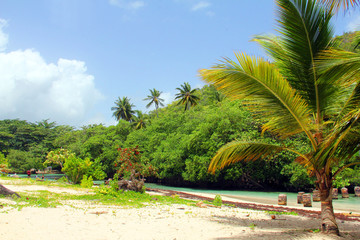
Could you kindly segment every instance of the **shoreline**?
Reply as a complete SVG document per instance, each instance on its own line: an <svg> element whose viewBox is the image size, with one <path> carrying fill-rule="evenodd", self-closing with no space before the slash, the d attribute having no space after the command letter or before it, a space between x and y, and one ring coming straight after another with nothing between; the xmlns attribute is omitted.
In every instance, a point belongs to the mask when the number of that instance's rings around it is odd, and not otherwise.
<svg viewBox="0 0 360 240"><path fill-rule="evenodd" d="M348 218L343 220L337 218L341 236L327 235L316 231L320 226L318 215L307 211L298 215L281 215L265 212L269 210L278 212L285 211L290 211L290 208L267 205L256 204L248 202L234 201L226 196L222 197L223 203L230 204L217 207L210 205L202 205L197 201L214 200L212 195L198 195L191 193L162 190L148 189L147 193L155 196L160 194L170 196L177 195L182 198L193 199L196 203L186 204L161 204L155 202L139 208L107 204L97 201L75 200L63 201L61 206L43 208L38 206L23 207L19 210L16 206L6 206L11 200L7 198L0 198L0 205L4 204L3 208L0 208L0 226L4 227L7 231L0 231L0 239L15 240L19 239L58 240L62 239L75 240L106 240L110 239L143 240L151 239L162 240L174 239L181 240L213 240L228 239L261 240L288 239L325 240L360 239L359 224L357 220ZM66 195L82 194L93 194L89 189L82 189L66 188L59 186L53 186L30 184L19 184L10 181L0 180L0 184L21 194L26 193L35 194L39 191L47 191L54 193Z"/></svg>
<svg viewBox="0 0 360 240"><path fill-rule="evenodd" d="M302 216L320 218L321 216L321 210L318 208L307 208L299 206L298 207L290 206L283 206L271 204L262 204L249 201L244 201L241 199L236 199L236 197L222 196L222 200L223 204L235 205L237 207L245 209L249 209L267 211L290 212L295 212ZM183 198L191 199L196 200L200 200L213 201L215 194L210 194L186 192L169 190L157 189L149 189L149 191L159 192L169 196L176 194ZM355 221L360 222L360 215L358 212L350 214L344 211L335 211L335 215L337 219L342 220L351 221Z"/></svg>

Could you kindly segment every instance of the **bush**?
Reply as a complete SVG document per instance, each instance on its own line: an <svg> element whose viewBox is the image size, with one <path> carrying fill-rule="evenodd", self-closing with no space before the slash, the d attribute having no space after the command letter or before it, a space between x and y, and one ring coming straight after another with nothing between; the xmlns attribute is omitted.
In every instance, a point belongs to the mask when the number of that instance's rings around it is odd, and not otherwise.
<svg viewBox="0 0 360 240"><path fill-rule="evenodd" d="M68 183L68 179L64 176L60 178L57 180L57 181L61 183Z"/></svg>
<svg viewBox="0 0 360 240"><path fill-rule="evenodd" d="M213 201L213 204L216 206L222 206L222 199L220 195L216 195Z"/></svg>
<svg viewBox="0 0 360 240"><path fill-rule="evenodd" d="M76 184L80 182L84 175L88 175L93 177L97 179L102 179L105 177L105 173L101 170L101 165L97 162L93 162L88 158L82 159L75 156L71 156L65 161L63 169L62 170L68 177L70 181Z"/></svg>
<svg viewBox="0 0 360 240"><path fill-rule="evenodd" d="M88 176L84 175L82 180L81 181L81 187L86 188L91 188L93 185L93 180L92 176L86 177Z"/></svg>

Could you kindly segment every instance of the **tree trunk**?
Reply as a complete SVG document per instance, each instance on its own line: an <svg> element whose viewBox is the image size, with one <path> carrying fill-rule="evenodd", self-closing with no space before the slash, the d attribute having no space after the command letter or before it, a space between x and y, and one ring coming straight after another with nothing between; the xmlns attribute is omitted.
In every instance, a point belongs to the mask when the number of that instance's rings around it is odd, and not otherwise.
<svg viewBox="0 0 360 240"><path fill-rule="evenodd" d="M19 197L21 196L17 193L8 189L2 185L0 183L0 195L10 196L17 195L15 196Z"/></svg>
<svg viewBox="0 0 360 240"><path fill-rule="evenodd" d="M339 231L334 212L332 201L332 180L324 174L321 178L321 180L318 184L319 190L320 190L321 208L321 220L322 218L321 227L321 231L325 233L339 235Z"/></svg>

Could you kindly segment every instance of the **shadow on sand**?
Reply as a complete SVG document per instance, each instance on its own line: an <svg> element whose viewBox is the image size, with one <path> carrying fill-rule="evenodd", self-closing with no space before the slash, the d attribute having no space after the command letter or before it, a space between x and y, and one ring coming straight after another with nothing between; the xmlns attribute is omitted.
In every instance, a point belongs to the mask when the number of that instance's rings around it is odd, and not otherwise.
<svg viewBox="0 0 360 240"><path fill-rule="evenodd" d="M255 239L267 239L271 240L282 239L335 239L333 240L342 239L360 239L360 233L356 227L359 223L343 221L338 221L339 228L342 236L334 236L313 232L320 227L320 219L287 215L276 215L276 219L265 219L252 219L252 215L256 216L256 212L249 214L249 217L236 217L212 216L212 220L222 224L230 225L238 228L241 231L234 233L234 237L218 238L215 239L244 239L248 240Z"/></svg>

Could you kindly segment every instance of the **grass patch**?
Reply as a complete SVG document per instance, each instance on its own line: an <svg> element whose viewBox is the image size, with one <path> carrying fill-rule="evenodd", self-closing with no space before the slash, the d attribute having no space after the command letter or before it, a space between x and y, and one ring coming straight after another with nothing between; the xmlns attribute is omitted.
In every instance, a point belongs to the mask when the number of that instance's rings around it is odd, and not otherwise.
<svg viewBox="0 0 360 240"><path fill-rule="evenodd" d="M38 181L31 179L16 179L10 178L12 182L6 184L11 185L39 185L51 187L58 187L74 189L75 190L79 190L78 194L60 193L55 193L50 191L44 190L28 192L20 192L21 198L13 198L14 204L7 204L5 205L20 209L27 207L40 207L49 208L61 205L65 202L70 200L87 202L88 203L99 203L105 205L111 205L127 207L134 207L139 208L154 204L176 204L195 205L194 201L182 199L179 197L155 195L151 195L146 193L141 193L130 191L116 191L106 186L102 186L97 188L91 188L85 189L78 185L71 185L54 181ZM0 195L0 199L4 196ZM85 191L88 193L81 193ZM69 206L74 205L70 203Z"/></svg>
<svg viewBox="0 0 360 240"><path fill-rule="evenodd" d="M252 223L249 225L249 226L251 230L255 230L256 224Z"/></svg>
<svg viewBox="0 0 360 240"><path fill-rule="evenodd" d="M298 213L294 212L289 212L283 211L285 212L271 211L265 211L267 214L272 215L291 215L298 216Z"/></svg>

